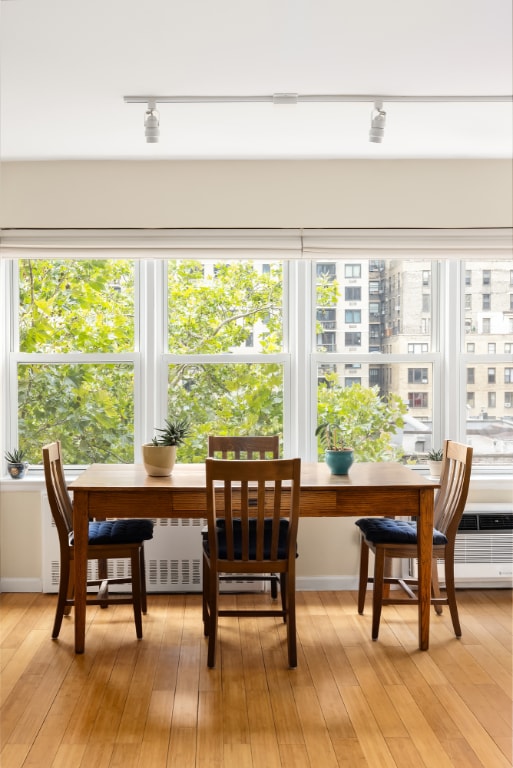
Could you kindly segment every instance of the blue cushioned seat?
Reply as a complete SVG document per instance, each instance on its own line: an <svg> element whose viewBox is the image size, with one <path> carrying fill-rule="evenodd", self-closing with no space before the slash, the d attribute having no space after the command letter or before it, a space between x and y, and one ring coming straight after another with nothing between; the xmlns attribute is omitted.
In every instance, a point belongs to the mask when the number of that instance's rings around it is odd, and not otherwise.
<svg viewBox="0 0 513 768"><path fill-rule="evenodd" d="M416 521L405 521L387 518L363 518L356 521L355 523L360 529L367 540L374 544L417 544L417 526ZM435 528L433 531L433 545L442 545L447 544L448 540L446 536Z"/></svg>
<svg viewBox="0 0 513 768"><path fill-rule="evenodd" d="M92 545L98 544L125 544L141 542L153 538L153 521L150 519L118 519L114 520L98 521L89 522L89 530L88 543ZM73 531L70 535L70 544L74 544Z"/></svg>
<svg viewBox="0 0 513 768"><path fill-rule="evenodd" d="M281 519L279 523L278 550L278 558L287 558L287 538L289 523L288 519ZM223 559L227 558L226 537L226 528L224 519L218 519L216 527L218 539L218 558ZM236 559L242 559L242 535L241 522L239 518L233 518L234 554ZM264 521L264 559L270 559L272 527L272 520L268 519ZM250 537L249 550L249 559L256 559L256 548L255 541L256 525L257 521L254 519L249 519L249 533ZM206 553L209 554L209 550L208 535L203 535L203 545Z"/></svg>

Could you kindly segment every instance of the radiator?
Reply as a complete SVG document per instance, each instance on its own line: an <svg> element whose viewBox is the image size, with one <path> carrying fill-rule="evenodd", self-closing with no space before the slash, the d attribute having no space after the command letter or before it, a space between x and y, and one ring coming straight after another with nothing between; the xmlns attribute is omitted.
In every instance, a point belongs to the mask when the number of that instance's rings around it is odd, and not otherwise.
<svg viewBox="0 0 513 768"><path fill-rule="evenodd" d="M513 588L513 506L507 503L488 504L482 503L467 504L458 529L455 546L455 579L457 587L486 587ZM409 565L409 574L416 578L418 571L418 560L410 560ZM439 561L438 570L440 581L444 584L444 561Z"/></svg>

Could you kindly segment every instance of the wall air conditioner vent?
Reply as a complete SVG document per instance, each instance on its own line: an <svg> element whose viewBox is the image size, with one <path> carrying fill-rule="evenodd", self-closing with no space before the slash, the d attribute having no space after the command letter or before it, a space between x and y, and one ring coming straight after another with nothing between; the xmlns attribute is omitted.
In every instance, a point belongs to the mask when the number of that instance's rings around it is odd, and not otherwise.
<svg viewBox="0 0 513 768"><path fill-rule="evenodd" d="M509 531L513 530L513 514L492 514L490 515L478 515L479 528L480 530L495 531L505 530Z"/></svg>

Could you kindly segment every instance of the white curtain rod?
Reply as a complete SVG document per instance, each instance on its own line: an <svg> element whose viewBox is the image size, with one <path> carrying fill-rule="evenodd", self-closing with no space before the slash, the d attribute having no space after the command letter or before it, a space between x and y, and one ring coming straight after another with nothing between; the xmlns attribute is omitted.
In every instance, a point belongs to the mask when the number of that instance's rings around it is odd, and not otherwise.
<svg viewBox="0 0 513 768"><path fill-rule="evenodd" d="M249 103L269 102L276 104L290 104L304 102L345 102L349 103L366 102L370 103L379 102L441 103L504 102L513 102L513 95L503 94L489 95L403 95L335 94L314 94L277 93L269 95L136 95L122 97L126 103L146 103L150 102L159 103Z"/></svg>

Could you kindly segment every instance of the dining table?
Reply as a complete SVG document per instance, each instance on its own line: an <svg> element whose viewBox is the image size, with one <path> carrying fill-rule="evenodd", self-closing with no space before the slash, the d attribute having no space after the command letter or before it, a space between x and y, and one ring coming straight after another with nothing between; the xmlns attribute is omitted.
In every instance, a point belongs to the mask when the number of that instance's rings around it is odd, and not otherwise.
<svg viewBox="0 0 513 768"><path fill-rule="evenodd" d="M324 463L301 463L300 517L319 518L323 517L404 516L417 518L418 542L418 641L420 650L428 650L429 644L434 494L440 483L439 479L428 477L404 464L393 462L354 463L346 475L333 475ZM151 518L206 518L206 476L204 463L175 464L171 476L148 477L142 464L92 464L70 483L69 488L73 493L75 596L75 652L79 654L85 651L88 525L91 519L146 517Z"/></svg>

